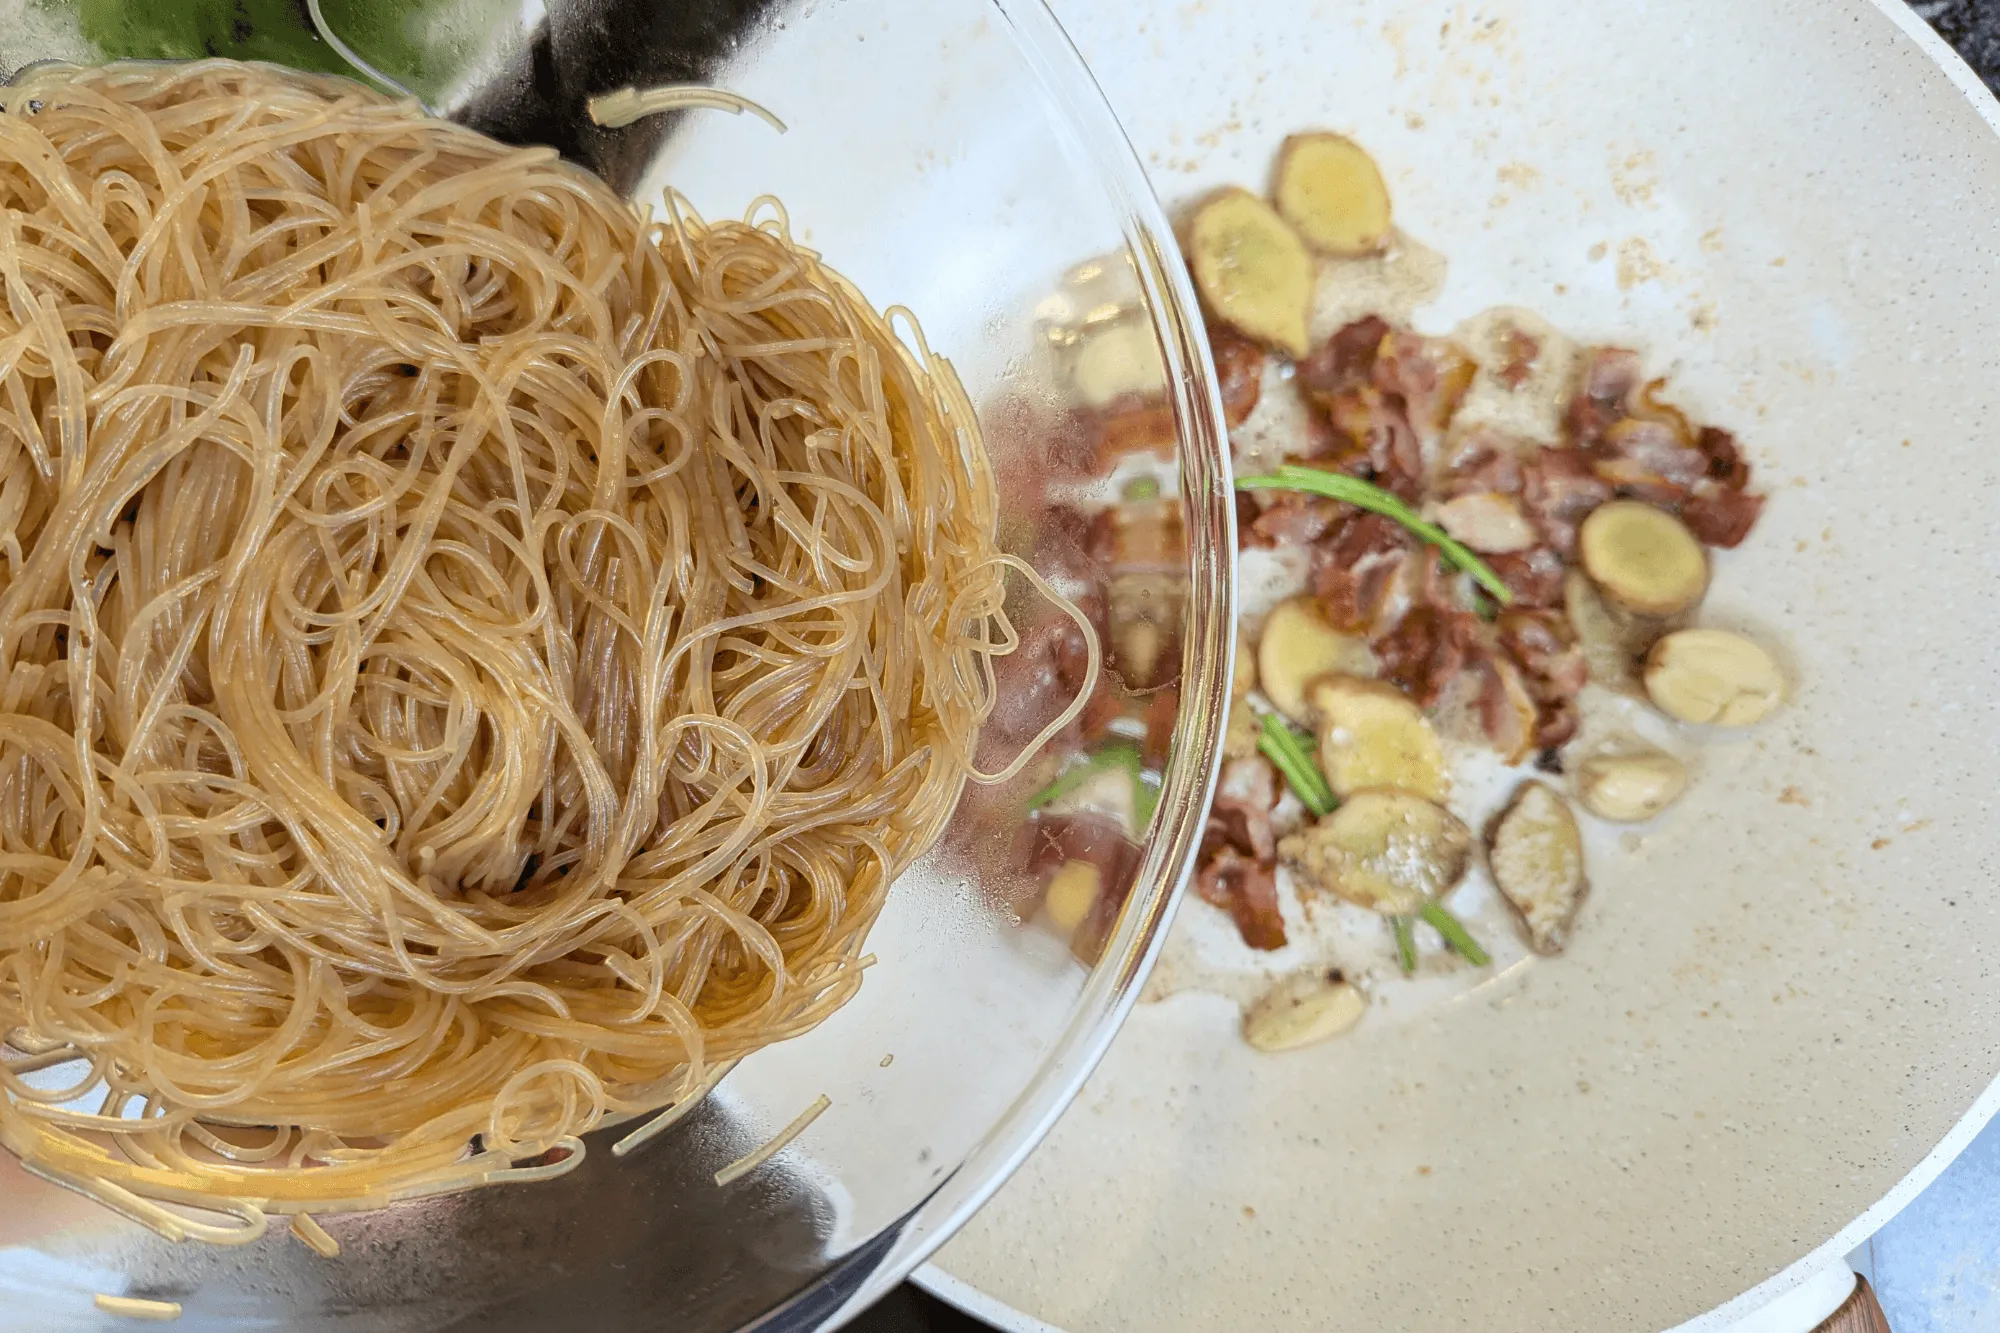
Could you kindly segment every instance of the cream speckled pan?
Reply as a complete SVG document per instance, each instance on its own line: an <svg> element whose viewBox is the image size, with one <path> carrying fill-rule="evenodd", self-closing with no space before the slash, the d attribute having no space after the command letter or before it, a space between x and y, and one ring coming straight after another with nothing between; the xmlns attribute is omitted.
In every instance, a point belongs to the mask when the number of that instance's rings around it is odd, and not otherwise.
<svg viewBox="0 0 2000 1333"><path fill-rule="evenodd" d="M1591 900L1567 957L1518 964L1450 1006L1287 1057L1256 1057L1236 1039L1234 1006L1196 993L1141 1007L1049 1142L938 1260L942 1272L1029 1316L1069 1330L1654 1330L1750 1308L1834 1255L1927 1181L1990 1114L2000 1047L2000 836L1993 803L2000 732L2000 189L2000 106L1895 0L1695 0L1578 4L1575 0L1065 1L1056 5L1172 205L1224 181L1261 185L1284 134L1315 125L1356 134L1385 165L1403 228L1451 258L1445 293L1418 321L1435 332L1490 304L1526 304L1580 337L1638 345L1698 416L1740 431L1773 501L1752 540L1720 563L1709 619L1752 626L1780 645L1798 681L1795 704L1762 731L1711 745L1691 796L1657 828L1599 849Z"/></svg>

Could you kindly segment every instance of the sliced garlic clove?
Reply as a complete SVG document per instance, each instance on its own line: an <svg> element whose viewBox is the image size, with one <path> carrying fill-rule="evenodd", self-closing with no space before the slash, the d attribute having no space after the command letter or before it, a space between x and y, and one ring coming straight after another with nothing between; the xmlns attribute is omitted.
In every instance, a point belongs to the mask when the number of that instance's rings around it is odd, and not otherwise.
<svg viewBox="0 0 2000 1333"><path fill-rule="evenodd" d="M1272 1053L1295 1049L1322 1042L1352 1029L1365 1014L1369 1001L1337 971L1330 973L1314 972L1282 980L1247 1010L1242 1019L1242 1033L1248 1045L1261 1052Z"/></svg>
<svg viewBox="0 0 2000 1333"><path fill-rule="evenodd" d="M1669 715L1691 723L1738 727L1757 723L1779 705L1784 695L1784 679L1773 659L1761 646L1740 635L1716 629L1688 629L1669 634L1654 645L1647 658L1643 679L1649 698Z"/></svg>

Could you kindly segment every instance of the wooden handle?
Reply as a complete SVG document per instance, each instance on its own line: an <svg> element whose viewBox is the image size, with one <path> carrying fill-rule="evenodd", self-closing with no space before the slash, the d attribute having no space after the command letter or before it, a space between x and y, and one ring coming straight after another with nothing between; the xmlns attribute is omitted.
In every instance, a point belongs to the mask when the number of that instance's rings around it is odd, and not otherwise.
<svg viewBox="0 0 2000 1333"><path fill-rule="evenodd" d="M1857 1275L1855 1287L1848 1300L1838 1310L1816 1329L1813 1333L1892 1333L1886 1317L1866 1278Z"/></svg>

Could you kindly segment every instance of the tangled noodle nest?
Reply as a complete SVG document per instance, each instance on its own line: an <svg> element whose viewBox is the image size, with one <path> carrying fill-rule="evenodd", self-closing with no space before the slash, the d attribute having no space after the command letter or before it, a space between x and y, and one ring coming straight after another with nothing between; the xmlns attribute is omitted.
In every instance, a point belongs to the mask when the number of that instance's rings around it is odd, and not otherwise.
<svg viewBox="0 0 2000 1333"><path fill-rule="evenodd" d="M31 1167L171 1234L248 1241L272 1210L345 1209L574 1166L583 1130L687 1097L716 1066L814 1025L858 987L861 942L896 874L935 841L972 767L970 748L993 699L991 658L1010 649L990 474L957 379L788 237L782 218L706 225L673 200L659 225L547 150L513 150L346 82L222 62L39 70L5 92L0 124L0 890L0 1139Z"/></svg>

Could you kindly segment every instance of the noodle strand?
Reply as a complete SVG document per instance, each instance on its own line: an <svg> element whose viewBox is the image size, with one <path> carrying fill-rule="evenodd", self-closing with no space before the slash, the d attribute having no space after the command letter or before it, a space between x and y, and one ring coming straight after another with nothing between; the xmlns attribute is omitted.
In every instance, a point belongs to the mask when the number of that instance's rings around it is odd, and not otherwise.
<svg viewBox="0 0 2000 1333"><path fill-rule="evenodd" d="M970 776L972 744L994 700L991 660L1019 643L1002 612L1005 569L1035 572L995 549L995 494L973 413L951 369L788 237L782 210L761 201L750 222L706 223L675 197L657 224L546 150L513 150L347 81L208 60L192 64L37 68L0 93L0 1030L0 1140L33 1170L169 1235L243 1244L280 1212L322 1253L332 1242L311 1218L498 1180L537 1179L575 1169L591 1127L673 1108L620 1143L628 1151L663 1129L745 1054L813 1027L860 985L864 938L896 876L935 842Z"/></svg>

